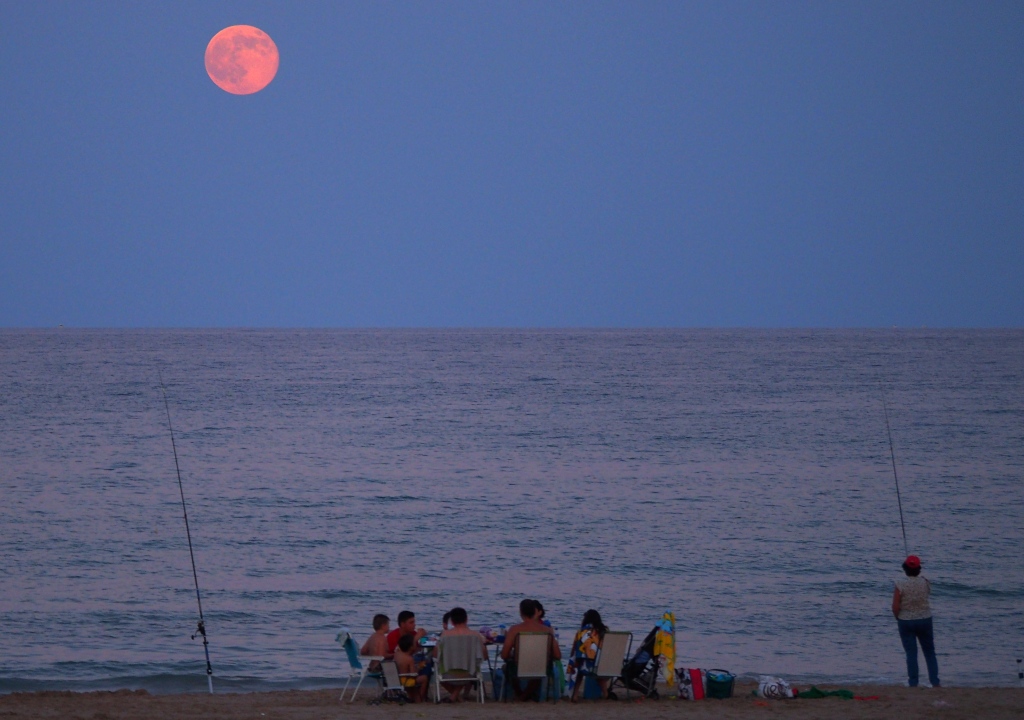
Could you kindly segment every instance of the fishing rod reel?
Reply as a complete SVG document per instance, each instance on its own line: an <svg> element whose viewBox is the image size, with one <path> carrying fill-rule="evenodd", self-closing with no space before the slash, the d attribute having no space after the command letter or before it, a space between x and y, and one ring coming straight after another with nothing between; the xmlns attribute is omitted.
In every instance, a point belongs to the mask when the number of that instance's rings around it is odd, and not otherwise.
<svg viewBox="0 0 1024 720"><path fill-rule="evenodd" d="M189 637L194 640L199 636L203 637L204 644L208 642L207 640L206 633L205 624L203 620L200 620L197 624L197 631Z"/></svg>

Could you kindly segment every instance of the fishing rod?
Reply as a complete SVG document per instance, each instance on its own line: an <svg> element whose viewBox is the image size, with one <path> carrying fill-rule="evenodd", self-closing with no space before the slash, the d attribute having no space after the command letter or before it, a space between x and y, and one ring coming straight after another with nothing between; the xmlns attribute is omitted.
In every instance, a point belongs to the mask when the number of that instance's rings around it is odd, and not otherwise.
<svg viewBox="0 0 1024 720"><path fill-rule="evenodd" d="M881 395L890 450L890 453L898 503L901 526L905 551L905 555L909 555L909 552L899 487L897 470L895 460L893 443L885 396L883 388Z"/></svg>
<svg viewBox="0 0 1024 720"><path fill-rule="evenodd" d="M209 692L213 695L213 672L209 654L208 643L194 556L188 520L184 493L176 447L166 391L162 378L162 373L158 370L171 439L172 446L184 517L197 600L199 616L196 634L191 635L191 639L195 639L197 635L202 637L203 644L206 661L206 671L208 682Z"/></svg>

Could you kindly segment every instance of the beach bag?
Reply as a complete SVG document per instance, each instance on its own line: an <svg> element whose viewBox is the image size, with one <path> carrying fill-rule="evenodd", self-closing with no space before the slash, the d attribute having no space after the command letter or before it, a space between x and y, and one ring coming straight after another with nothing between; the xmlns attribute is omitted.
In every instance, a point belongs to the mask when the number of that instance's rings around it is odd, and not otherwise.
<svg viewBox="0 0 1024 720"><path fill-rule="evenodd" d="M710 698L723 699L732 697L733 688L735 676L727 671L723 670L708 670L706 674L707 680L707 688L706 697Z"/></svg>
<svg viewBox="0 0 1024 720"><path fill-rule="evenodd" d="M582 679L582 690L581 694L583 699L590 700L598 700L602 699L603 695L601 684L595 677L587 676Z"/></svg>
<svg viewBox="0 0 1024 720"><path fill-rule="evenodd" d="M566 694L566 684L565 669L561 660L557 660L552 663L553 678L551 683L552 687L551 694L556 701Z"/></svg>
<svg viewBox="0 0 1024 720"><path fill-rule="evenodd" d="M795 694L788 682L780 678L771 676L761 676L759 682L757 693L759 697L770 699L782 699L795 697Z"/></svg>
<svg viewBox="0 0 1024 720"><path fill-rule="evenodd" d="M675 670L677 682L679 700L697 700L704 699L707 694L707 681L706 670L698 669L679 668Z"/></svg>

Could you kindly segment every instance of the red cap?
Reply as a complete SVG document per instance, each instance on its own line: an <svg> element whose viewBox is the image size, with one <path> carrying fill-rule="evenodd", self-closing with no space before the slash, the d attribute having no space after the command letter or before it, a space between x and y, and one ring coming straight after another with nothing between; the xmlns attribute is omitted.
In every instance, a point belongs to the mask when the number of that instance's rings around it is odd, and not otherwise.
<svg viewBox="0 0 1024 720"><path fill-rule="evenodd" d="M921 561L919 557L915 555L908 555L904 562L905 566L911 569L921 569Z"/></svg>

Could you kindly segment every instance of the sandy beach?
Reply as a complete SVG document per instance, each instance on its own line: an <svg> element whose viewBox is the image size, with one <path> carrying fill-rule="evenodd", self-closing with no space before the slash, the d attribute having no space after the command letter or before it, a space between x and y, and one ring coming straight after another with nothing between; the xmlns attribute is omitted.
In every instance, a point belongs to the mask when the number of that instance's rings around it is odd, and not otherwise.
<svg viewBox="0 0 1024 720"><path fill-rule="evenodd" d="M206 718L286 720L405 718L495 718L512 720L527 717L554 718L699 718L899 718L906 720L917 718L1020 718L1024 713L1024 688L910 688L891 686L845 686L859 697L878 699L848 700L837 698L771 701L753 697L753 683L738 683L733 699L689 702L666 699L657 701L633 700L569 703L412 704L367 704L376 693L364 690L353 704L339 702L339 690L322 690L210 695L204 694L153 695L144 691L16 693L0 696L0 718L77 718L91 720Z"/></svg>

